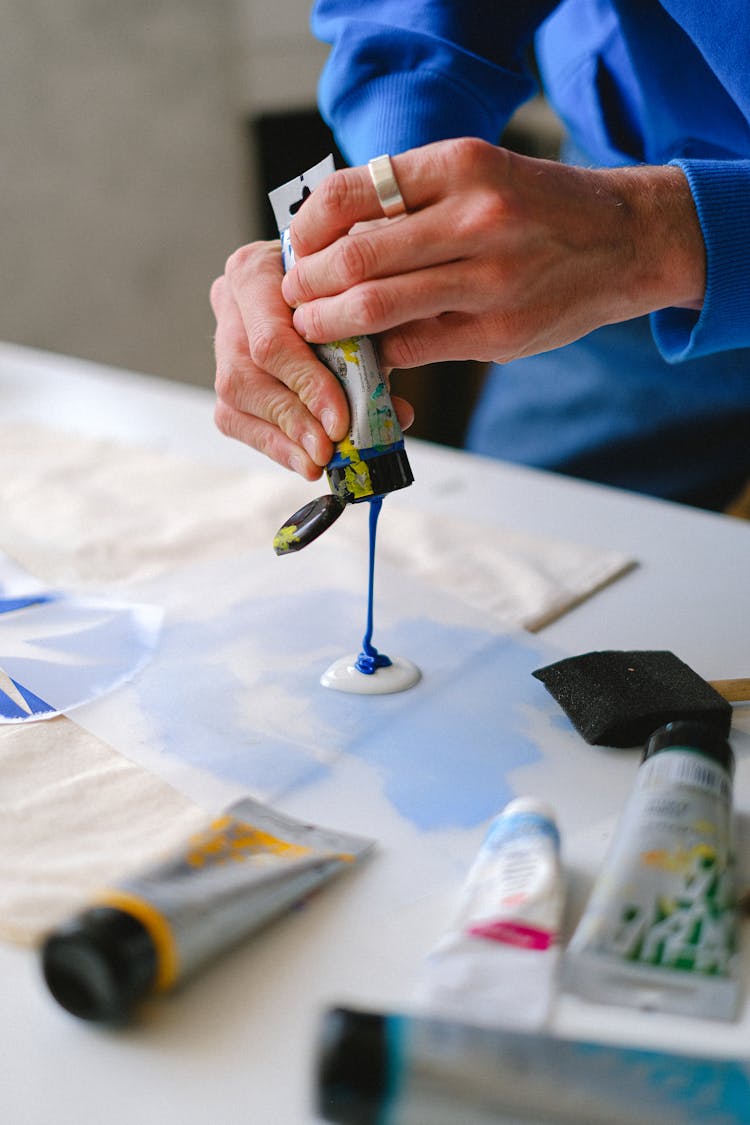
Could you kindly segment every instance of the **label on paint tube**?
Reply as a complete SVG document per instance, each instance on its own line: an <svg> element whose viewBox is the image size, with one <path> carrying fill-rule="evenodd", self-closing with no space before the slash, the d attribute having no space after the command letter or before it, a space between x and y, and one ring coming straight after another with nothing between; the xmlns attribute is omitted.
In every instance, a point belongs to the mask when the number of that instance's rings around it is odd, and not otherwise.
<svg viewBox="0 0 750 1125"><path fill-rule="evenodd" d="M533 798L520 798L511 802L492 823L466 879L455 924L428 956L415 991L415 1003L432 1013L491 1026L506 1024L527 1028L541 1028L550 1018L559 959L558 939L564 900L559 835L551 808Z"/></svg>
<svg viewBox="0 0 750 1125"><path fill-rule="evenodd" d="M566 955L565 976L567 987L588 999L709 1018L734 1018L738 1004L737 925L731 845L731 772L691 744L668 746L642 763L605 863Z"/></svg>
<svg viewBox="0 0 750 1125"><path fill-rule="evenodd" d="M312 346L320 360L338 379L347 397L350 413L350 429L347 437L336 445L334 456L325 468L331 490L343 503L352 503L406 487L414 481L404 447L403 435L372 340L366 336L359 336ZM281 240L283 270L287 273L295 263L289 228L292 219L312 191L335 170L333 158L329 156L310 169L269 193ZM303 546L311 537L305 527L302 532ZM280 541L281 553L291 548ZM293 550L297 548L297 539L292 538Z"/></svg>

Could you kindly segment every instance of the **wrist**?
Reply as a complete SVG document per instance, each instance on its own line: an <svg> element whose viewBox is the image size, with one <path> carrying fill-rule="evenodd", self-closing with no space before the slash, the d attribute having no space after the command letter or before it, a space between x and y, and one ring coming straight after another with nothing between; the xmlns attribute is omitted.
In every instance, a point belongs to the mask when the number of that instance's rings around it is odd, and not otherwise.
<svg viewBox="0 0 750 1125"><path fill-rule="evenodd" d="M706 253L700 224L688 182L681 169L672 165L612 170L614 193L618 196L630 220L630 269L625 276L637 314L670 307L700 310L703 304L706 282Z"/></svg>

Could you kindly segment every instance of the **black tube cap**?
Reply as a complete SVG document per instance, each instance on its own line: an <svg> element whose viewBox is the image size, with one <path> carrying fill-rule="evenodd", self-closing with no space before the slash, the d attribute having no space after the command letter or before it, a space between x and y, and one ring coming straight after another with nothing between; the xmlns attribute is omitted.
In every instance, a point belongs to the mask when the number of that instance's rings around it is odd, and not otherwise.
<svg viewBox="0 0 750 1125"><path fill-rule="evenodd" d="M141 922L126 912L108 907L96 907L77 917L47 938L42 950L42 965L45 981L54 998L68 1011L82 1019L115 1024L125 1022L136 1003L151 991L157 974L157 954L151 937Z"/></svg>
<svg viewBox="0 0 750 1125"><path fill-rule="evenodd" d="M719 730L705 723L684 720L667 723L653 733L649 739L643 754L643 761L659 752L680 747L697 750L722 766L731 778L733 774L735 762L734 755L729 743Z"/></svg>
<svg viewBox="0 0 750 1125"><path fill-rule="evenodd" d="M280 556L298 551L316 539L336 521L345 509L346 501L332 494L325 494L309 502L293 514L277 532L273 544L275 553Z"/></svg>
<svg viewBox="0 0 750 1125"><path fill-rule="evenodd" d="M376 1125L382 1118L382 1106L389 1089L386 1016L342 1008L334 1008L325 1013L322 1028L320 1054L318 1064L317 1111L323 1120L341 1125Z"/></svg>
<svg viewBox="0 0 750 1125"><path fill-rule="evenodd" d="M360 499L368 499L374 496L385 495L391 492L407 487L413 483L414 478L405 448L401 447L389 450L373 457L368 457L365 463L369 477L369 491L366 496L358 496L351 492L347 480L347 472L351 470L349 465L329 464L326 468L326 472L332 492L346 502L355 502Z"/></svg>

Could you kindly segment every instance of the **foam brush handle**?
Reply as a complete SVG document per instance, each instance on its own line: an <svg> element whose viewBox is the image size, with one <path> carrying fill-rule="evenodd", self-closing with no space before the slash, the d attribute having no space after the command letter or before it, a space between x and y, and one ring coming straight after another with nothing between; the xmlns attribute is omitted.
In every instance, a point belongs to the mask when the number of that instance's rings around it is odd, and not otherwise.
<svg viewBox="0 0 750 1125"><path fill-rule="evenodd" d="M729 702L750 702L750 678L736 678L738 679L718 680L714 680L710 681L710 686L714 688L723 698Z"/></svg>

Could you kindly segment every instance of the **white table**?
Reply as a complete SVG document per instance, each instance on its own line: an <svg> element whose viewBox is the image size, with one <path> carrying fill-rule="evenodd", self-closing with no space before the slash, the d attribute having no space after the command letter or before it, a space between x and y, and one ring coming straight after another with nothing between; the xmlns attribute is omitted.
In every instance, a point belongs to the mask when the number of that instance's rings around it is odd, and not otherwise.
<svg viewBox="0 0 750 1125"><path fill-rule="evenodd" d="M410 877L402 858L387 851L364 872L328 888L302 914L284 920L228 956L169 999L148 1006L141 1021L126 1031L107 1031L75 1021L53 1003L41 983L36 954L0 946L3 1031L0 1041L0 1118L9 1125L119 1125L124 1123L234 1121L282 1125L308 1122L314 1035L321 1010L331 1002L386 1009L402 1006L421 956L448 923L446 899L418 900L402 926L390 918L393 888ZM638 558L638 568L547 628L544 635L564 652L574 653L603 648L670 648L707 678L747 675L750 656L749 622L750 524L498 462L481 462L482 488L472 489L479 462L466 454L413 441L409 453L419 485L403 493L399 501L431 512L486 521L532 533L620 549ZM207 391L7 345L0 347L0 401L4 420L50 421L71 431L158 446L210 463L246 468L262 458L216 433L212 423L213 395ZM739 1022L725 1026L587 1006L563 996L555 1025L561 1033L737 1056L747 1049L750 1017L747 1004ZM335 822L335 793L314 791L287 802L288 810L323 824ZM736 804L741 811L750 811L747 735L740 733L734 746L738 753ZM612 763L623 801L636 768L632 757L624 764ZM372 931L384 933L379 955L373 955ZM370 935L366 964L360 950L364 934Z"/></svg>

